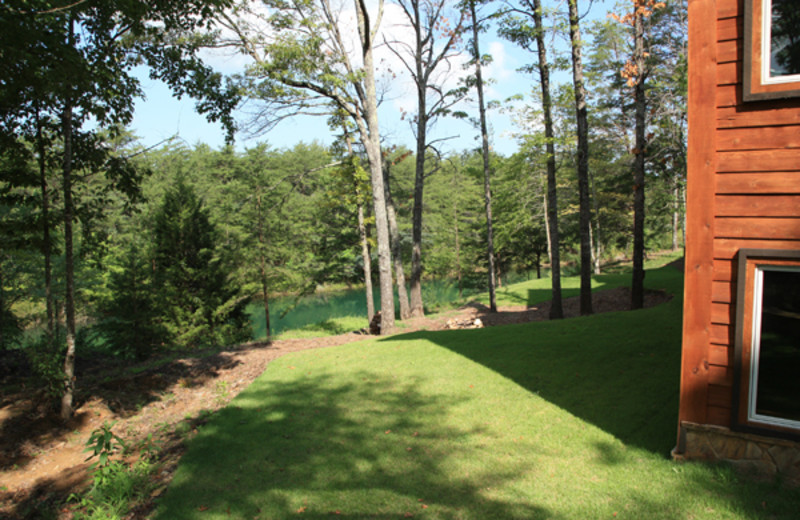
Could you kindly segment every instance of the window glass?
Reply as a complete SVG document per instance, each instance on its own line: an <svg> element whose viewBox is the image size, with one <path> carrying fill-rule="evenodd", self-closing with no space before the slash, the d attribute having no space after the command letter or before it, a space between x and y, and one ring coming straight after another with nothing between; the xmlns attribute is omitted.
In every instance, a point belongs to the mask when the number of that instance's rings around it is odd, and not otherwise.
<svg viewBox="0 0 800 520"><path fill-rule="evenodd" d="M759 416L800 422L800 270L789 268L770 268L761 270L761 298L760 313L756 316L755 339L757 361L755 413ZM760 309L757 303L756 310Z"/></svg>
<svg viewBox="0 0 800 520"><path fill-rule="evenodd" d="M800 74L800 11L797 0L771 0L770 35L770 77L780 77Z"/></svg>

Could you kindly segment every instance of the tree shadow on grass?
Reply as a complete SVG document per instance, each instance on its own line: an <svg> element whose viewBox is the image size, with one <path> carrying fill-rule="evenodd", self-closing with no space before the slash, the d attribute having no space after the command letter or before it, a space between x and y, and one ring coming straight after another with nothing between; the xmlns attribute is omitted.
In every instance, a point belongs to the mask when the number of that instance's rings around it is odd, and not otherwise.
<svg viewBox="0 0 800 520"><path fill-rule="evenodd" d="M560 518L551 511L524 503L492 497L490 490L530 469L506 464L501 471L478 465L461 475L450 472L454 460L467 461L479 459L478 448L465 440L481 432L473 428L458 428L441 418L462 401L449 395L422 394L416 390L419 381L386 381L386 373L359 372L347 382L326 375L255 384L203 427L191 444L155 517L162 520L193 518L285 518L301 514L303 518L399 518L430 515L439 518L458 518L467 510L473 517L513 519Z"/></svg>
<svg viewBox="0 0 800 520"><path fill-rule="evenodd" d="M667 456L674 445L676 431L679 388L681 315L679 298L665 304L636 312L614 312L573 319L530 323L465 331L423 331L390 338L395 341L424 339L468 358L512 380L527 390L613 435L625 443Z"/></svg>

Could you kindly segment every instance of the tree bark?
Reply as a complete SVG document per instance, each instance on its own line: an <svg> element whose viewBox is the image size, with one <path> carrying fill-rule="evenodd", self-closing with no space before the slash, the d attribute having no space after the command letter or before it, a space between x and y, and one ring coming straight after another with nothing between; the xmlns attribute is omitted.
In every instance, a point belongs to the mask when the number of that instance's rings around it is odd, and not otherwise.
<svg viewBox="0 0 800 520"><path fill-rule="evenodd" d="M563 319L563 309L561 283L559 244L560 240L558 222L558 208L554 134L552 114L552 101L550 89L550 67L547 57L542 16L541 0L533 0L533 13L535 28L539 63L538 67L540 78L545 129L547 161L546 165L547 173L547 189L545 213L548 242L548 252L551 268L551 284L552 300L549 319Z"/></svg>
<svg viewBox="0 0 800 520"><path fill-rule="evenodd" d="M62 175L64 204L64 243L66 292L65 296L66 330L66 352L64 366L64 391L61 402L61 417L65 422L73 417L73 401L75 385L76 330L75 319L74 272L73 237L72 167L73 141L72 102L68 93L62 115L63 159Z"/></svg>
<svg viewBox="0 0 800 520"><path fill-rule="evenodd" d="M479 43L478 23L475 6L476 0L470 0L469 4L472 18L472 31L476 72L476 87L478 92L480 127L482 142L482 150L484 181L484 195L487 225L487 249L488 271L488 286L490 301L490 312L497 312L496 297L496 283L492 217L492 201L490 179L491 174L490 165L488 129L486 118L486 111L483 86L481 58Z"/></svg>
<svg viewBox="0 0 800 520"><path fill-rule="evenodd" d="M358 227L361 245L362 260L363 266L368 320L367 323L371 323L375 313L373 295L371 272L371 262L368 243L364 212L364 207L359 194L357 206L358 216Z"/></svg>
<svg viewBox="0 0 800 520"><path fill-rule="evenodd" d="M373 51L373 39L367 19L367 10L363 0L355 0L359 32L362 44L364 71L364 86L365 96L363 109L364 115L357 121L361 139L365 147L370 165L379 269L379 280L381 296L381 335L391 334L395 324L391 256L385 195L378 120Z"/></svg>
<svg viewBox="0 0 800 520"><path fill-rule="evenodd" d="M569 28L572 51L572 63L576 110L578 148L577 153L577 169L579 193L579 200L580 256L581 260L580 273L580 315L592 314L591 276L592 272L591 225L591 212L589 192L588 169L588 126L585 87L583 77L580 30L578 13L577 0L569 0Z"/></svg>
<svg viewBox="0 0 800 520"><path fill-rule="evenodd" d="M677 176L675 175L672 180L673 184L673 204L672 227L672 250L677 251L679 247L679 229L680 207L680 189Z"/></svg>
<svg viewBox="0 0 800 520"><path fill-rule="evenodd" d="M36 132L37 150L41 193L42 197L42 223L45 291L48 346L51 352L54 348L55 334L55 316L52 289L52 249L50 231L49 208L49 193L46 172L46 149L42 132L42 126L37 100L36 105Z"/></svg>
<svg viewBox="0 0 800 520"><path fill-rule="evenodd" d="M634 33L635 37L634 56L634 62L637 69L637 78L634 91L635 119L634 179L634 217L633 240L633 265L631 303L631 309L639 309L643 307L644 301L644 233L645 211L645 156L646 140L645 135L646 113L646 103L644 86L644 30L643 17L637 10L634 15Z"/></svg>
<svg viewBox="0 0 800 520"><path fill-rule="evenodd" d="M264 252L266 245L266 239L263 227L262 204L262 195L259 191L257 198L258 234L260 252L259 256L262 291L262 300L265 313L265 324L266 338L267 342L271 342L271 331L269 305L269 293L266 263L266 256Z"/></svg>
<svg viewBox="0 0 800 520"><path fill-rule="evenodd" d="M401 319L408 319L411 315L411 310L409 304L409 299L406 287L406 282L402 259L401 247L399 229L397 222L395 205L391 194L390 179L390 174L388 166L384 165L383 169L384 181L384 188L386 200L388 224L389 228L392 259L394 265L395 277L395 281L397 288Z"/></svg>
<svg viewBox="0 0 800 520"><path fill-rule="evenodd" d="M601 233L600 222L600 214L598 204L598 200L593 176L591 184L593 212L595 227L593 242L594 246L593 262L595 275L601 275L601 261L603 250L602 244L600 238Z"/></svg>
<svg viewBox="0 0 800 520"><path fill-rule="evenodd" d="M463 297L463 286L460 253L460 237L458 211L458 201L456 197L452 197L453 207L453 218L454 228L456 271L459 298ZM459 187L458 174L458 168L453 168L453 192L454 194Z"/></svg>
<svg viewBox="0 0 800 520"><path fill-rule="evenodd" d="M423 198L425 167L427 114L424 113L426 104L424 88L418 88L418 101L419 105L417 127L417 148L415 166L414 202L412 214L412 243L410 289L410 316L415 317L424 316L424 311L421 287L422 266L421 253L423 206Z"/></svg>

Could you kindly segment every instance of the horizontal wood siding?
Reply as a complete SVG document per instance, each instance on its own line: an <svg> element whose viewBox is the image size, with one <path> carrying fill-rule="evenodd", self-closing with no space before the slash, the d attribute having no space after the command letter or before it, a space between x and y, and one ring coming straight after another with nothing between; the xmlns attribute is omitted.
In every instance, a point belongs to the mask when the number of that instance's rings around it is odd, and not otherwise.
<svg viewBox="0 0 800 520"><path fill-rule="evenodd" d="M766 195L783 195L796 193L798 185L800 185L800 172L762 172L727 174L717 174L717 194L724 195L736 194L749 195L755 194Z"/></svg>
<svg viewBox="0 0 800 520"><path fill-rule="evenodd" d="M779 249L800 249L800 99L742 103L742 76L744 48L742 0L690 0L690 129L689 194L693 185L704 194L695 191L688 210L686 301L684 313L684 358L682 380L705 386L704 394L698 398L696 385L692 390L694 398L681 403L681 418L700 418L707 424L729 426L732 414L732 398L737 278L737 254L741 248ZM714 84L713 108L701 105L710 94L698 90ZM707 22L692 20L693 15L716 20L716 31L709 31ZM701 268L712 264L713 272L705 274ZM686 312L695 313L693 318L687 319ZM702 341L700 327L706 331ZM682 396L689 392L682 387Z"/></svg>
<svg viewBox="0 0 800 520"><path fill-rule="evenodd" d="M800 195L789 195L777 194L770 196L764 193L755 193L746 195L718 194L716 200L717 215L721 217L784 217L800 218ZM797 180L800 181L800 175Z"/></svg>

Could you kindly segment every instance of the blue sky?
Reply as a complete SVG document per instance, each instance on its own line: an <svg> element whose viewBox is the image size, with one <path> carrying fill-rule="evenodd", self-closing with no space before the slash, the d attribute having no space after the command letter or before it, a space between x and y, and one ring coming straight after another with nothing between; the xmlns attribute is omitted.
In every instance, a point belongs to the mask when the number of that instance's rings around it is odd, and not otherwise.
<svg viewBox="0 0 800 520"><path fill-rule="evenodd" d="M203 142L216 149L224 144L224 133L220 125L209 123L194 111L194 101L187 98L178 101L163 84L149 79L143 69L140 77L146 98L137 103L132 129L144 146L152 146L175 135L189 147ZM494 61L484 73L492 82L488 87L487 98L500 102L502 109L489 112L492 148L503 155L509 155L517 151L517 143L512 134L515 130L511 112L521 102L505 102L512 96L520 94L527 97L532 88L539 88L530 75L516 70L533 60L531 55L490 32L481 40L482 52L491 54ZM324 118L300 117L283 122L267 134L254 138L240 132L236 136L236 147L241 150L265 142L274 148L289 148L302 141L309 142L316 140L327 145L333 140ZM414 139L407 121L401 120L401 108L413 112L413 98L401 78L392 84L392 97L383 104L379 113L381 132L386 143L394 145L404 145L413 149ZM448 118L438 121L434 137L449 139L441 145L442 151L459 151L480 146L476 138L478 131L465 121ZM208 55L207 62L223 73L232 73L241 70L243 60L237 56ZM595 0L589 18L601 19L606 17L609 0ZM556 81L569 81L571 75L562 71ZM477 107L465 107L465 111L477 114ZM247 116L240 112L236 119L243 121ZM585 20L582 27L585 31L589 22Z"/></svg>

